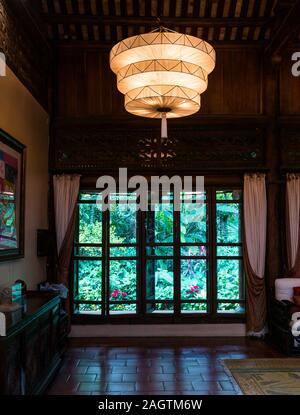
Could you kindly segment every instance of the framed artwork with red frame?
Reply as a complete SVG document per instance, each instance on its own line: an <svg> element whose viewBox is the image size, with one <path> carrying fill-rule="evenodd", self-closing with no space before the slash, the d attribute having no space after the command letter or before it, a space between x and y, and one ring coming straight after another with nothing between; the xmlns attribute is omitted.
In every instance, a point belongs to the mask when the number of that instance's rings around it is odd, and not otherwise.
<svg viewBox="0 0 300 415"><path fill-rule="evenodd" d="M0 128L0 261L16 259L24 256L24 226L25 204L25 146Z"/></svg>

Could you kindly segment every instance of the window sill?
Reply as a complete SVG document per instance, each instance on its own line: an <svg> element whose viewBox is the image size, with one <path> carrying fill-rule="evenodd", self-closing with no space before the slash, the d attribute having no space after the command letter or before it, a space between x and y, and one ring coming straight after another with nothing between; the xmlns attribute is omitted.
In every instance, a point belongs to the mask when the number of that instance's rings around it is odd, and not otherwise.
<svg viewBox="0 0 300 415"><path fill-rule="evenodd" d="M170 313L156 313L143 316L132 315L127 312L124 314L111 315L108 317L104 317L98 314L97 315L87 314L77 314L72 316L71 321L73 325L82 325L93 324L97 325L110 324L180 324L224 324L245 323L245 314L219 314L214 316L210 315L205 315L204 313L192 314L187 314L179 316L170 315Z"/></svg>

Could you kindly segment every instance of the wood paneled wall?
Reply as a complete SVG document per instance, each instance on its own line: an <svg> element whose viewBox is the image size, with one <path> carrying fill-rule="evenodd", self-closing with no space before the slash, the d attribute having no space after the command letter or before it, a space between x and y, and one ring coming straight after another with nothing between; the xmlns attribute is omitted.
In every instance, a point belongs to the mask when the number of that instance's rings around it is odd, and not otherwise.
<svg viewBox="0 0 300 415"><path fill-rule="evenodd" d="M123 103L123 95L116 89L116 79L109 66L109 51L96 47L70 47L60 46L57 51L57 96L55 108L57 116L74 118L97 117L108 115L114 117L127 116ZM246 46L238 48L228 46L217 49L217 59L216 68L209 77L208 89L202 96L202 106L196 117L204 115L262 115L266 113L263 102L263 53L260 48ZM293 52L300 50L300 48L295 47L287 50L283 56L280 66L280 112L282 116L300 115L300 77L293 77L291 70L292 64L291 57Z"/></svg>
<svg viewBox="0 0 300 415"><path fill-rule="evenodd" d="M76 48L59 47L57 61L58 66L57 73L57 115L63 117L94 117L107 115L118 116L126 114L123 103L123 95L117 91L116 79L109 66L109 51L98 48ZM208 89L202 96L202 106L198 116L204 114L223 114L258 115L262 113L261 96L262 92L261 73L261 54L259 49L246 47L245 49L228 49L224 48L217 50L217 61L215 70L209 77Z"/></svg>
<svg viewBox="0 0 300 415"><path fill-rule="evenodd" d="M283 57L280 67L280 111L283 116L300 115L300 76L297 77L293 76L291 68L294 62L292 62L291 57L294 52L300 52L300 44L299 47L295 47L290 49L286 51Z"/></svg>

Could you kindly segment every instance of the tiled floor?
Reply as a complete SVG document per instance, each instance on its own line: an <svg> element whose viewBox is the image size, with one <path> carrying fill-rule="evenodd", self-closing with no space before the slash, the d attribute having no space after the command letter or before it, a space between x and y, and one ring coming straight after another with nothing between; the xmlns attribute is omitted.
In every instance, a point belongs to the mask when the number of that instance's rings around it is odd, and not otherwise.
<svg viewBox="0 0 300 415"><path fill-rule="evenodd" d="M240 394L239 389L222 364L222 359L273 357L281 357L279 353L263 342L258 340L231 338L223 339L219 338L209 339L146 339L121 339L105 341L73 340L69 346L58 374L47 393L51 395L95 395L150 394L148 395L163 394L175 395L194 394L201 395Z"/></svg>

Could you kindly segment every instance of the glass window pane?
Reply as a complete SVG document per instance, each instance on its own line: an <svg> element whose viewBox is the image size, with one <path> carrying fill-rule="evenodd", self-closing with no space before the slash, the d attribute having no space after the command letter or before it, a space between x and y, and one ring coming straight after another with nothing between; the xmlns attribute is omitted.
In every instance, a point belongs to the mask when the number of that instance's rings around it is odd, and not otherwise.
<svg viewBox="0 0 300 415"><path fill-rule="evenodd" d="M117 301L136 300L136 260L111 260L109 268L109 283L110 301Z"/></svg>
<svg viewBox="0 0 300 415"><path fill-rule="evenodd" d="M216 211L217 219L216 217L217 233L217 243L239 243L241 238L240 210L240 204L236 203L223 203L216 205Z"/></svg>
<svg viewBox="0 0 300 415"><path fill-rule="evenodd" d="M237 190L217 190L216 193L216 199L219 200L239 200L241 199L241 195L242 193L240 189L235 189Z"/></svg>
<svg viewBox="0 0 300 415"><path fill-rule="evenodd" d="M89 260L79 260L74 262L74 267L75 277L77 274L78 282L78 289L77 300L94 301L100 301L102 292L102 261L96 260L91 261Z"/></svg>
<svg viewBox="0 0 300 415"><path fill-rule="evenodd" d="M206 200L206 192L182 192L181 195L181 200L192 201L201 201Z"/></svg>
<svg viewBox="0 0 300 415"><path fill-rule="evenodd" d="M109 314L113 315L120 314L136 314L136 308L137 308L136 304L110 304L109 309Z"/></svg>
<svg viewBox="0 0 300 415"><path fill-rule="evenodd" d="M206 208L206 204L202 203L183 203L181 208L180 221L180 239L182 243L188 242L193 243L202 242L206 242L207 238L207 223Z"/></svg>
<svg viewBox="0 0 300 415"><path fill-rule="evenodd" d="M79 204L79 238L78 243L102 243L102 212L98 208L96 204L91 204L88 203L84 204Z"/></svg>
<svg viewBox="0 0 300 415"><path fill-rule="evenodd" d="M174 307L173 303L147 303L146 306L146 312L149 313L166 313L166 314L175 312L174 311Z"/></svg>
<svg viewBox="0 0 300 415"><path fill-rule="evenodd" d="M136 256L136 247L110 247L110 255L111 257L115 257L120 256L120 257L129 256Z"/></svg>
<svg viewBox="0 0 300 415"><path fill-rule="evenodd" d="M88 201L96 201L99 195L99 193L82 192L81 192L79 196L79 200Z"/></svg>
<svg viewBox="0 0 300 415"><path fill-rule="evenodd" d="M146 299L167 300L172 300L174 295L174 283L173 264L173 260L165 259L159 259L155 260L147 260L146 267Z"/></svg>
<svg viewBox="0 0 300 415"><path fill-rule="evenodd" d="M219 303L217 308L217 312L222 313L241 313L241 314L245 313L245 307L243 304L237 303Z"/></svg>
<svg viewBox="0 0 300 415"><path fill-rule="evenodd" d="M100 247L76 247L75 245L74 251L74 255L76 256L80 256L97 257L101 257L102 255L102 248Z"/></svg>
<svg viewBox="0 0 300 415"><path fill-rule="evenodd" d="M77 304L79 305L74 305L74 308L75 312L82 314L97 314L97 315L101 314L102 310L102 309L101 305L95 304Z"/></svg>
<svg viewBox="0 0 300 415"><path fill-rule="evenodd" d="M207 293L207 261L200 259L185 259L181 261L181 299L197 300L201 300L206 299Z"/></svg>
<svg viewBox="0 0 300 415"><path fill-rule="evenodd" d="M242 280L242 260L224 259L221 260L217 260L217 295L218 299L226 299L230 300L237 299L242 299L244 293L240 293L240 283Z"/></svg>
<svg viewBox="0 0 300 415"><path fill-rule="evenodd" d="M181 249L181 256L206 256L207 254L207 247L205 246L182 246Z"/></svg>
<svg viewBox="0 0 300 415"><path fill-rule="evenodd" d="M218 246L217 249L217 256L242 256L242 248L239 246Z"/></svg>
<svg viewBox="0 0 300 415"><path fill-rule="evenodd" d="M3 204L7 204L10 202L15 202L15 198L16 194L15 193L15 189L11 188L10 187L9 183L7 182L2 189L2 191L0 187L0 200ZM7 186L8 186L8 188L4 188Z"/></svg>
<svg viewBox="0 0 300 415"><path fill-rule="evenodd" d="M182 303L181 306L181 312L184 313L207 313L207 304L205 303Z"/></svg>
<svg viewBox="0 0 300 415"><path fill-rule="evenodd" d="M155 207L155 211L151 211L147 212L146 224L147 238L147 242L164 243L173 242L173 204L165 202L160 204Z"/></svg>
<svg viewBox="0 0 300 415"><path fill-rule="evenodd" d="M173 246L157 246L153 247L147 247L146 250L147 256L173 256Z"/></svg>
<svg viewBox="0 0 300 415"><path fill-rule="evenodd" d="M110 243L124 243L124 244L136 242L136 228L137 224L136 219L137 214L136 211L136 204L121 204L117 203L110 206Z"/></svg>

